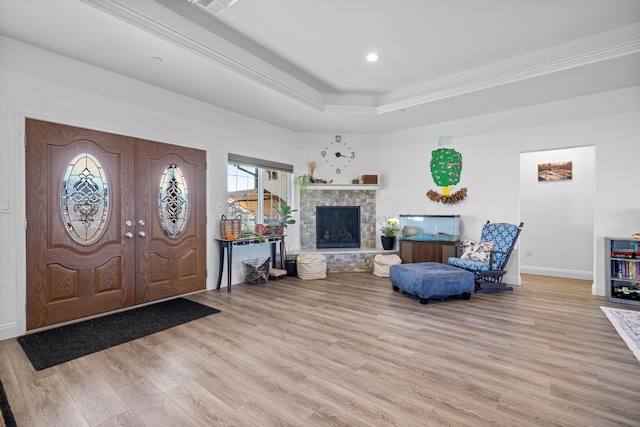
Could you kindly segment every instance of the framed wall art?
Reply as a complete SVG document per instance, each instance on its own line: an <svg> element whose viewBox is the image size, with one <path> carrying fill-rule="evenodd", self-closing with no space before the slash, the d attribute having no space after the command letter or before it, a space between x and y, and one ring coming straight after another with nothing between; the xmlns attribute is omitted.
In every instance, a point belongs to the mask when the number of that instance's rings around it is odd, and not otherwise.
<svg viewBox="0 0 640 427"><path fill-rule="evenodd" d="M565 161L567 162L545 163L538 164L538 181L555 181L572 180L572 161Z"/></svg>

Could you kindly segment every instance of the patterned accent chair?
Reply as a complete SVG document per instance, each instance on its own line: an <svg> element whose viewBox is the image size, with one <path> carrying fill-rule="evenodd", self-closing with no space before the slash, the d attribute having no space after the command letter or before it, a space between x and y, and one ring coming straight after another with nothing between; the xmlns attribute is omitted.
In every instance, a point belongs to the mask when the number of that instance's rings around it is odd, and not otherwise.
<svg viewBox="0 0 640 427"><path fill-rule="evenodd" d="M449 257L448 264L473 272L475 276L475 293L511 291L514 289L502 283L502 279L506 272L505 267L520 235L523 225L522 221L519 226L505 223L492 223L488 222L483 226L479 243L466 240L458 249L458 257Z"/></svg>

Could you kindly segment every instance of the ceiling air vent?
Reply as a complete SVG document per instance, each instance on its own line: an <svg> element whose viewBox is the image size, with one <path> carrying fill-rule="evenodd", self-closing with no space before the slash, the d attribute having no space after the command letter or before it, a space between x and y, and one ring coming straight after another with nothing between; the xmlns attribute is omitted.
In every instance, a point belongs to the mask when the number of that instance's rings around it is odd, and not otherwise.
<svg viewBox="0 0 640 427"><path fill-rule="evenodd" d="M217 16L219 15L229 8L239 0L188 0L191 2L200 5L205 8L210 12Z"/></svg>

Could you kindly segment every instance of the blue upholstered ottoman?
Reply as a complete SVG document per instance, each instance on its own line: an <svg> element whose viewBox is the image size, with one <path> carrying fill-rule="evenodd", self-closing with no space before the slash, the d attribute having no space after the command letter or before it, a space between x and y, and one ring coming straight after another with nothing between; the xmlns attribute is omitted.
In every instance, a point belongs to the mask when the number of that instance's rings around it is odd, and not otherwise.
<svg viewBox="0 0 640 427"><path fill-rule="evenodd" d="M421 304L427 304L429 298L443 299L450 296L459 295L466 300L470 299L471 294L475 289L474 273L445 264L431 262L419 263L392 265L389 269L389 278L395 291L401 290L409 294L418 296Z"/></svg>

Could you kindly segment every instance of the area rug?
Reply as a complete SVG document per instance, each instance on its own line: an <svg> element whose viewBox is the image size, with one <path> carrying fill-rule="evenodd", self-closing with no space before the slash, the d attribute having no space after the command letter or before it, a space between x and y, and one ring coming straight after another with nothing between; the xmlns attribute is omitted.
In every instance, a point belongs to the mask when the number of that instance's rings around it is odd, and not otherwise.
<svg viewBox="0 0 640 427"><path fill-rule="evenodd" d="M0 426L5 427L12 427L16 426L16 423L12 413L3 387L0 381Z"/></svg>
<svg viewBox="0 0 640 427"><path fill-rule="evenodd" d="M36 333L25 335L17 338L35 370L40 370L155 333L194 320L217 313L219 310L182 298L175 299L109 315Z"/></svg>
<svg viewBox="0 0 640 427"><path fill-rule="evenodd" d="M635 311L601 306L600 308L602 309L617 331L639 361L640 361L640 311Z"/></svg>

